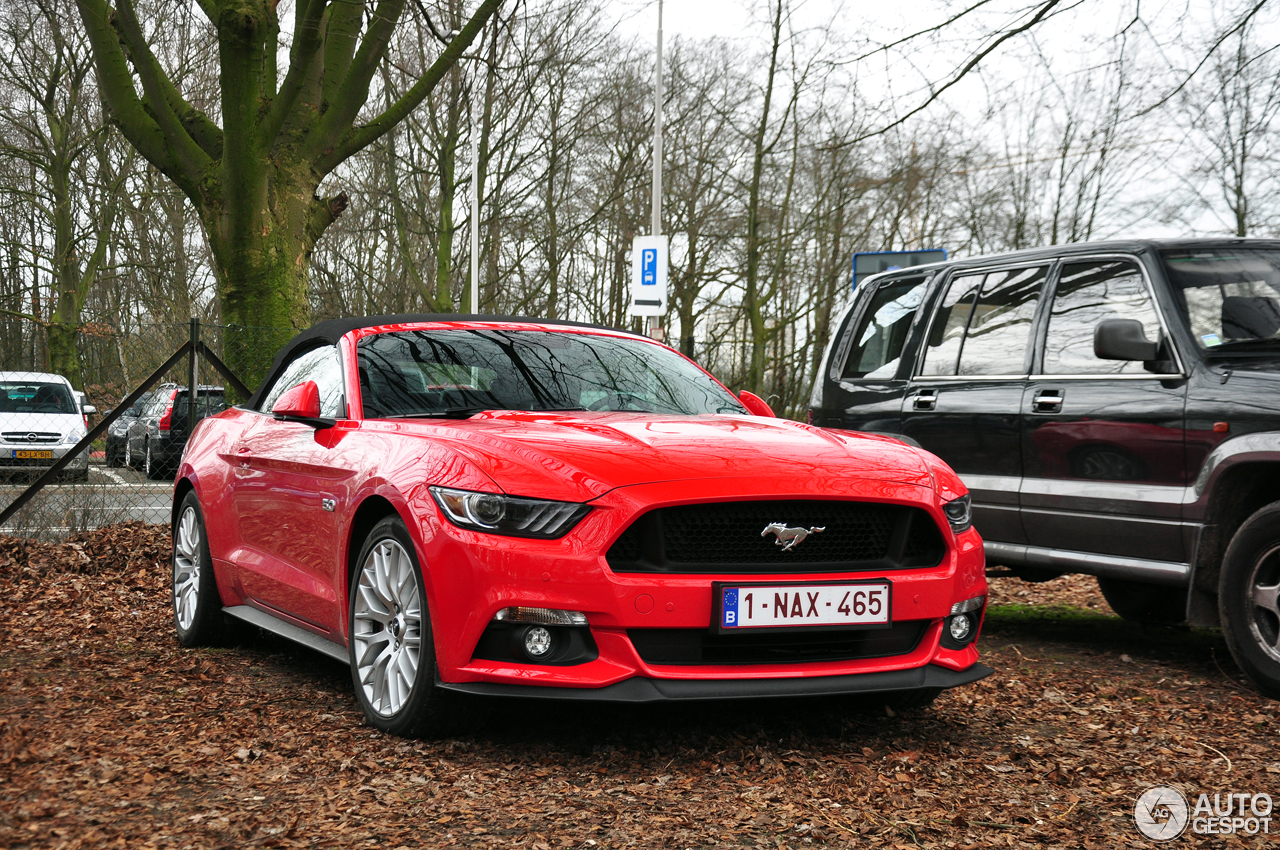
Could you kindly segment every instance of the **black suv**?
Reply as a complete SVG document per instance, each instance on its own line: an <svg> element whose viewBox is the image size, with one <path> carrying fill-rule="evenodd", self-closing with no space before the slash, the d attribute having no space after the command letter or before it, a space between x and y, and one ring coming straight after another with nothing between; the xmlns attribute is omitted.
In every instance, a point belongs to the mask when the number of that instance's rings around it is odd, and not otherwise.
<svg viewBox="0 0 1280 850"><path fill-rule="evenodd" d="M812 424L889 434L939 455L959 473L972 492L974 523L985 539L988 563L1004 565L1031 582L1073 572L1095 575L1107 600L1121 617L1222 627L1237 663L1265 694L1280 698L1280 257L1280 241L1224 239L1081 244L962 260L883 274L862 283L835 333L811 401Z"/></svg>
<svg viewBox="0 0 1280 850"><path fill-rule="evenodd" d="M190 435L189 422L189 387L174 384L161 384L151 393L151 401L127 427L124 437L124 465L130 467L140 466L149 479L172 477L178 466L183 450ZM197 421L226 409L225 389L220 386L200 385L197 389L195 420Z"/></svg>

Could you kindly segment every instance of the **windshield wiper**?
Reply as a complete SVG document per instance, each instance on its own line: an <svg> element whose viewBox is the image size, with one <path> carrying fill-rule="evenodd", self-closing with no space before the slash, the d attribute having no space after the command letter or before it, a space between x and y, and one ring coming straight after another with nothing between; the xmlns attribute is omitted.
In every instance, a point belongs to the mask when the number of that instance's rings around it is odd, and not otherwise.
<svg viewBox="0 0 1280 850"><path fill-rule="evenodd" d="M460 419L466 419L476 414L493 409L485 407L453 407L440 410L391 415L383 418L392 419L429 418Z"/></svg>

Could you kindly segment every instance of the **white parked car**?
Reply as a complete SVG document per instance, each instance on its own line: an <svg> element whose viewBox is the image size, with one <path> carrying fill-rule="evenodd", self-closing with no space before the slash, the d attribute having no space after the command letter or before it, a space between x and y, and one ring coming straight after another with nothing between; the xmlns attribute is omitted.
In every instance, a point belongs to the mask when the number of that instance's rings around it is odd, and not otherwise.
<svg viewBox="0 0 1280 850"><path fill-rule="evenodd" d="M40 473L61 458L85 436L87 429L86 416L73 388L65 377L50 373L0 371L0 473L7 477L13 473ZM63 471L63 477L82 480L88 477L89 454L85 449Z"/></svg>

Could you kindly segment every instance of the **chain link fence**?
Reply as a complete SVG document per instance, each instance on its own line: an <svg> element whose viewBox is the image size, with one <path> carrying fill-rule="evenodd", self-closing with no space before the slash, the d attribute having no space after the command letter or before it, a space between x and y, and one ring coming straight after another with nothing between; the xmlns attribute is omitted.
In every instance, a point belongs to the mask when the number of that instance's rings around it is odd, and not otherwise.
<svg viewBox="0 0 1280 850"><path fill-rule="evenodd" d="M190 323L139 325L126 329L94 324L83 329L76 345L84 392L74 389L68 379L36 364L25 370L0 371L0 534L52 541L122 520L168 523L173 477L187 439L198 420L245 400L268 367L277 350L294 332L288 329L232 327L202 324L193 319Z"/></svg>

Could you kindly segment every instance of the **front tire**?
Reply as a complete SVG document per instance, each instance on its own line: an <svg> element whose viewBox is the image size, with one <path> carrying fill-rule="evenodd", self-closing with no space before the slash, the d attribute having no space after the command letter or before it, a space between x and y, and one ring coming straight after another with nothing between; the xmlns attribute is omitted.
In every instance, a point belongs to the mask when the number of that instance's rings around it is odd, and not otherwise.
<svg viewBox="0 0 1280 850"><path fill-rule="evenodd" d="M1187 589L1098 576L1097 581L1100 590L1113 611L1125 620L1148 625L1175 625L1186 620Z"/></svg>
<svg viewBox="0 0 1280 850"><path fill-rule="evenodd" d="M126 438L124 452L124 459L123 463L125 468L134 469L135 467L133 459L131 441Z"/></svg>
<svg viewBox="0 0 1280 850"><path fill-rule="evenodd" d="M435 686L437 667L425 586L414 543L399 517L387 517L372 529L362 548L351 585L349 604L349 657L356 697L370 725L389 734L409 737L441 731L450 718L446 705L451 695Z"/></svg>
<svg viewBox="0 0 1280 850"><path fill-rule="evenodd" d="M187 493L182 502L172 529L173 550L172 559L172 605L178 641L183 645L190 647L213 645L220 642L224 634L222 604L217 587L200 505L194 491Z"/></svg>
<svg viewBox="0 0 1280 850"><path fill-rule="evenodd" d="M1238 666L1262 693L1280 700L1280 501L1266 506L1249 517L1234 535L1224 557L1219 584L1219 612L1226 642Z"/></svg>

